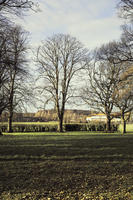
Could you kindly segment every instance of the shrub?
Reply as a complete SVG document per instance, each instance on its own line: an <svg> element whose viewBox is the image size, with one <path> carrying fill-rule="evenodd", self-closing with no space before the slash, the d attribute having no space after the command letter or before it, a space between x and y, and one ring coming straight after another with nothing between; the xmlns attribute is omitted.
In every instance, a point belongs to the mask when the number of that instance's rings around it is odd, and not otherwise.
<svg viewBox="0 0 133 200"><path fill-rule="evenodd" d="M24 123L26 124L13 124L13 132L57 132L58 130L58 124L28 124ZM79 123L75 124L64 124L63 126L63 130L66 131L90 131L94 132L96 131L101 132L105 132L106 130L106 124L104 123L80 123L82 124ZM118 129L119 124L112 124L111 130L112 132L116 132ZM7 132L7 125L3 124L5 125L0 124L0 130L3 132Z"/></svg>
<svg viewBox="0 0 133 200"><path fill-rule="evenodd" d="M93 124L95 123L91 123L77 124L65 124L65 131L88 131L92 132L90 131L94 132L96 131L101 132L105 132L106 130L106 124L101 122L101 123L96 122L98 123ZM114 132L118 130L118 126L120 125L117 124L112 124L111 131Z"/></svg>

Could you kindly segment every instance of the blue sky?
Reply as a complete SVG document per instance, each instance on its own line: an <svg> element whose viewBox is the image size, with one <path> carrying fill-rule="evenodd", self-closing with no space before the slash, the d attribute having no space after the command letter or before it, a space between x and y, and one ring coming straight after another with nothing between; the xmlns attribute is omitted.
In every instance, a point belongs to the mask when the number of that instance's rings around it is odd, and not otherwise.
<svg viewBox="0 0 133 200"><path fill-rule="evenodd" d="M39 2L41 11L36 13L30 10L23 19L16 19L15 21L20 24L28 31L31 33L31 44L34 50L40 43L42 41L54 34L61 33L70 34L75 37L81 42L89 49L92 50L92 49L110 41L119 39L121 34L120 26L123 22L117 15L117 11L116 7L118 0L59 0L35 0ZM30 65L33 67L33 63ZM83 110L85 108L82 106Z"/></svg>
<svg viewBox="0 0 133 200"><path fill-rule="evenodd" d="M36 13L32 11L29 12L27 16L24 17L24 19L17 19L17 23L20 23L27 30L31 33L31 42L34 48L39 45L40 41L45 40L49 36L51 36L56 33L63 33L70 34L80 40L84 45L90 49L94 48L110 41L119 39L121 33L120 26L123 23L121 19L118 18L117 14L116 5L119 0L96 0L98 1L90 0L39 0L40 7L41 11Z"/></svg>

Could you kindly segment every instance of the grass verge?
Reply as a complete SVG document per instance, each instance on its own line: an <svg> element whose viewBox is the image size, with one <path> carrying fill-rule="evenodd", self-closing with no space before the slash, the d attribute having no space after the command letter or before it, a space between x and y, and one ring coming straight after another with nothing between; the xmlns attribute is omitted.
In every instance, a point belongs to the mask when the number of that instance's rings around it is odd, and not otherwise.
<svg viewBox="0 0 133 200"><path fill-rule="evenodd" d="M122 136L121 134L89 134L82 132L58 134L52 133L48 133L44 135L38 134L28 134L23 135L19 134L6 134L0 138L0 198L6 200L14 199L21 200L19 199L58 200L78 200L95 199L102 200L107 199L112 200L116 200L120 199L127 200L133 199L133 141L133 135L130 134Z"/></svg>

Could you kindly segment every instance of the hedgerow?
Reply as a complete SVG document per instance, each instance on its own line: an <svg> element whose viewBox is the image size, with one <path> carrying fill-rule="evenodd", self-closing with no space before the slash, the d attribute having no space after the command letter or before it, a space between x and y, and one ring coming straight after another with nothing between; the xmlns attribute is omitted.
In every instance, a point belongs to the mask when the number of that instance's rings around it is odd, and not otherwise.
<svg viewBox="0 0 133 200"><path fill-rule="evenodd" d="M13 124L13 132L58 132L58 124L28 124L24 123L26 124ZM72 123L70 124L64 124L63 126L63 130L66 131L81 131L98 132L105 132L106 130L106 124L104 123ZM0 124L0 128L2 132L6 132L8 131L7 124L1 125L3 124ZM118 124L112 124L111 129L112 132L114 132L118 131Z"/></svg>

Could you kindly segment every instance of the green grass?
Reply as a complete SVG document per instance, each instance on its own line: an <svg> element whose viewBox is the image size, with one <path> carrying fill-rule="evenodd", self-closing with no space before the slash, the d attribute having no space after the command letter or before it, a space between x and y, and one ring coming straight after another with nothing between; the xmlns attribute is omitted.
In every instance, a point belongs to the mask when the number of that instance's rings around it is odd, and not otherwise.
<svg viewBox="0 0 133 200"><path fill-rule="evenodd" d="M133 133L133 124L127 124L126 127L127 132L129 133ZM123 129L122 124L120 124L119 129L119 130L121 133Z"/></svg>
<svg viewBox="0 0 133 200"><path fill-rule="evenodd" d="M64 133L63 135L58 133L25 134L4 134L0 139L0 200L20 200L22 199L33 200L76 200L96 199L99 200L119 200L117 199L126 200L133 199L133 134L122 135L120 134L90 134L83 132Z"/></svg>
<svg viewBox="0 0 133 200"><path fill-rule="evenodd" d="M48 122L13 122L13 125L50 125L48 124L54 125L59 123L56 121L50 121ZM127 131L128 132L133 132L133 124L128 124L126 125ZM6 125L9 123L5 122L0 122L0 125ZM122 124L120 124L119 129L120 132L122 132ZM84 124L86 123L81 123ZM79 124L81 124L80 122Z"/></svg>
<svg viewBox="0 0 133 200"><path fill-rule="evenodd" d="M11 124L16 125L46 125L53 124L51 125L58 124L58 122L56 121L50 121L48 122L14 122ZM7 122L0 122L0 125L6 125L9 123Z"/></svg>

